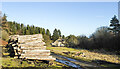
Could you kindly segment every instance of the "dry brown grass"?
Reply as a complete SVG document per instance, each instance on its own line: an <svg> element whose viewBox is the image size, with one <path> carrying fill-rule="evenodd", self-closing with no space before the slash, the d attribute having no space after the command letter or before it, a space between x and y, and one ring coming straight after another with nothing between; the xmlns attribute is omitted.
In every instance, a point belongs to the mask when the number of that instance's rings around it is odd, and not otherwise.
<svg viewBox="0 0 120 69"><path fill-rule="evenodd" d="M80 51L85 53L86 57L85 56L86 59L95 60L102 60L115 63L120 63L119 57L118 56L114 54L110 55L110 54L106 52L107 54L95 52L93 52L95 51L91 52L87 50L80 50ZM83 56L78 56L81 57Z"/></svg>
<svg viewBox="0 0 120 69"><path fill-rule="evenodd" d="M109 62L116 63L120 63L120 58L118 56L120 55L116 55L116 54L104 51L94 50L96 51L91 51L83 49L76 49L64 47L48 47L46 48L57 54L59 54L69 57L77 59L80 59L81 61L81 59L86 61L99 60L103 60ZM66 54L62 52L71 52L67 54ZM79 53L81 54L78 54Z"/></svg>

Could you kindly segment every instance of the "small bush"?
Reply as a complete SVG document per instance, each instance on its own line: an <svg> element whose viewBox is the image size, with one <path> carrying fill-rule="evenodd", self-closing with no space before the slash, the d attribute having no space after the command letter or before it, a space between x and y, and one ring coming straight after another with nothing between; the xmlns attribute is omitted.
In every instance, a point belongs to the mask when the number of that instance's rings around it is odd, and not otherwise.
<svg viewBox="0 0 120 69"><path fill-rule="evenodd" d="M0 34L3 34L1 36L3 40L8 41L9 38L9 34L4 30L2 30Z"/></svg>

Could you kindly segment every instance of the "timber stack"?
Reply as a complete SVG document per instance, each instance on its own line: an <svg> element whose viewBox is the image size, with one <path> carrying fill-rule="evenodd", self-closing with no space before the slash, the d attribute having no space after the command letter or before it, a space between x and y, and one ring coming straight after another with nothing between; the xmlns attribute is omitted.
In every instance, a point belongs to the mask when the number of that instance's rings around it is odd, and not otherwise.
<svg viewBox="0 0 120 69"><path fill-rule="evenodd" d="M12 53L14 52L14 57L28 59L32 59L35 60L33 59L42 60L57 60L51 56L50 55L50 50L46 50L46 46L44 46L45 44L45 42L43 42L44 38L43 40L42 34L36 34L34 35L14 35L10 36L10 39L8 43L9 43L10 46L11 44L12 50L14 50Z"/></svg>

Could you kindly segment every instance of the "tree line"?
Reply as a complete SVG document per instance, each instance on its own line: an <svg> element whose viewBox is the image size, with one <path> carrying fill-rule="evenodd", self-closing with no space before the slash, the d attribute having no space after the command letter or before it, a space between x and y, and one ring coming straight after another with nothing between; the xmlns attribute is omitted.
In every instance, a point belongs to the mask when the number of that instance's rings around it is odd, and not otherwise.
<svg viewBox="0 0 120 69"><path fill-rule="evenodd" d="M46 45L49 45L60 37L62 37L65 41L66 42L65 45L67 47L77 48L81 48L90 50L97 49L104 49L110 51L117 51L115 52L120 53L120 25L118 20L116 16L114 16L110 21L110 25L108 22L109 27L105 26L97 28L95 32L91 34L89 38L87 36L83 35L78 36L72 35L66 36L66 38L63 34L62 36L61 33L60 29L56 29L56 27L53 32L53 34L52 36L49 30L50 29L40 28L42 27L37 27L33 25L25 25L21 23L21 24L14 21L13 22L11 21L7 21L7 16L4 14L0 21L2 21L0 25L1 27L2 25L2 29L4 29L3 33L1 33L6 35L8 33L10 35L18 34L21 35L27 35L38 34L42 34L44 38L44 40L46 43ZM4 40L6 37L7 36L4 36Z"/></svg>
<svg viewBox="0 0 120 69"><path fill-rule="evenodd" d="M4 34L6 32L9 34L7 35L29 35L38 34L42 34L44 38L46 43L48 42L49 43L56 40L60 37L61 37L61 31L60 30L55 28L53 32L53 34L52 36L49 30L50 29L40 28L42 27L37 27L33 25L28 25L30 24L26 25L22 24L24 23L18 23L14 21L7 21L7 17L5 13L1 19L0 20L3 22L0 23L1 29L2 30L6 31L1 34ZM3 38L5 38L4 36Z"/></svg>
<svg viewBox="0 0 120 69"><path fill-rule="evenodd" d="M67 43L66 44L67 47L78 48L89 49L87 50L100 49L98 50L103 49L109 51L113 51L120 54L120 25L118 20L116 16L114 16L110 21L109 27L105 26L104 26L97 28L95 32L91 34L89 38L84 35L79 36L71 35L67 36L65 39Z"/></svg>

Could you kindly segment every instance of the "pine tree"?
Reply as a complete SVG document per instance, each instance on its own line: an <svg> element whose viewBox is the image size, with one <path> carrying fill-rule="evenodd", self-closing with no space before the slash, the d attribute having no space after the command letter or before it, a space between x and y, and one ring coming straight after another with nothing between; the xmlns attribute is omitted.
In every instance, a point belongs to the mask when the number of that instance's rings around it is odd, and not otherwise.
<svg viewBox="0 0 120 69"><path fill-rule="evenodd" d="M62 38L65 39L65 37L66 36L62 35Z"/></svg>
<svg viewBox="0 0 120 69"><path fill-rule="evenodd" d="M27 30L25 26L23 29L23 35L26 35L26 30Z"/></svg>
<svg viewBox="0 0 120 69"><path fill-rule="evenodd" d="M110 22L110 24L111 22L110 27L113 27L108 29L112 30L115 35L116 36L120 31L120 25L118 20L116 16L114 14L114 16Z"/></svg>
<svg viewBox="0 0 120 69"><path fill-rule="evenodd" d="M30 30L30 26L28 24L27 26L27 30Z"/></svg>
<svg viewBox="0 0 120 69"><path fill-rule="evenodd" d="M20 31L21 29L20 34L24 34L23 33L24 24L21 23L20 26Z"/></svg>
<svg viewBox="0 0 120 69"><path fill-rule="evenodd" d="M38 32L40 35L40 27L38 27Z"/></svg>
<svg viewBox="0 0 120 69"><path fill-rule="evenodd" d="M35 27L35 34L38 34L39 32L39 28L37 27Z"/></svg>
<svg viewBox="0 0 120 69"><path fill-rule="evenodd" d="M10 35L12 31L12 27L13 23L14 22L10 21L9 20L8 25L10 33Z"/></svg>
<svg viewBox="0 0 120 69"><path fill-rule="evenodd" d="M29 35L30 35L30 27L31 26L27 25L26 34Z"/></svg>
<svg viewBox="0 0 120 69"><path fill-rule="evenodd" d="M59 37L61 37L61 31L59 29L58 32Z"/></svg>
<svg viewBox="0 0 120 69"><path fill-rule="evenodd" d="M45 33L45 29L43 27L42 32L43 36Z"/></svg>
<svg viewBox="0 0 120 69"><path fill-rule="evenodd" d="M2 18L2 25L3 29L4 27L8 27L7 24L7 17L5 13Z"/></svg>
<svg viewBox="0 0 120 69"><path fill-rule="evenodd" d="M9 33L9 28L8 30L9 26L8 28L7 18L6 14L4 14L1 20L2 20L0 24L0 26L3 26L1 27Z"/></svg>
<svg viewBox="0 0 120 69"><path fill-rule="evenodd" d="M42 34L42 28L40 28L40 34Z"/></svg>
<svg viewBox="0 0 120 69"><path fill-rule="evenodd" d="M28 31L27 29L25 30L26 34L25 32L26 35L30 35L29 29Z"/></svg>
<svg viewBox="0 0 120 69"><path fill-rule="evenodd" d="M20 30L20 24L17 24L17 30Z"/></svg>
<svg viewBox="0 0 120 69"><path fill-rule="evenodd" d="M46 30L46 36L47 34L50 38L51 36L49 29Z"/></svg>
<svg viewBox="0 0 120 69"><path fill-rule="evenodd" d="M14 21L12 26L12 30L13 34L16 34L17 33L16 26L16 22Z"/></svg>
<svg viewBox="0 0 120 69"><path fill-rule="evenodd" d="M58 39L59 37L59 35L57 29L55 29L52 36L52 40L54 41Z"/></svg>
<svg viewBox="0 0 120 69"><path fill-rule="evenodd" d="M24 27L24 24L21 23L21 31Z"/></svg>
<svg viewBox="0 0 120 69"><path fill-rule="evenodd" d="M31 28L31 34L35 34L35 27L34 24Z"/></svg>

